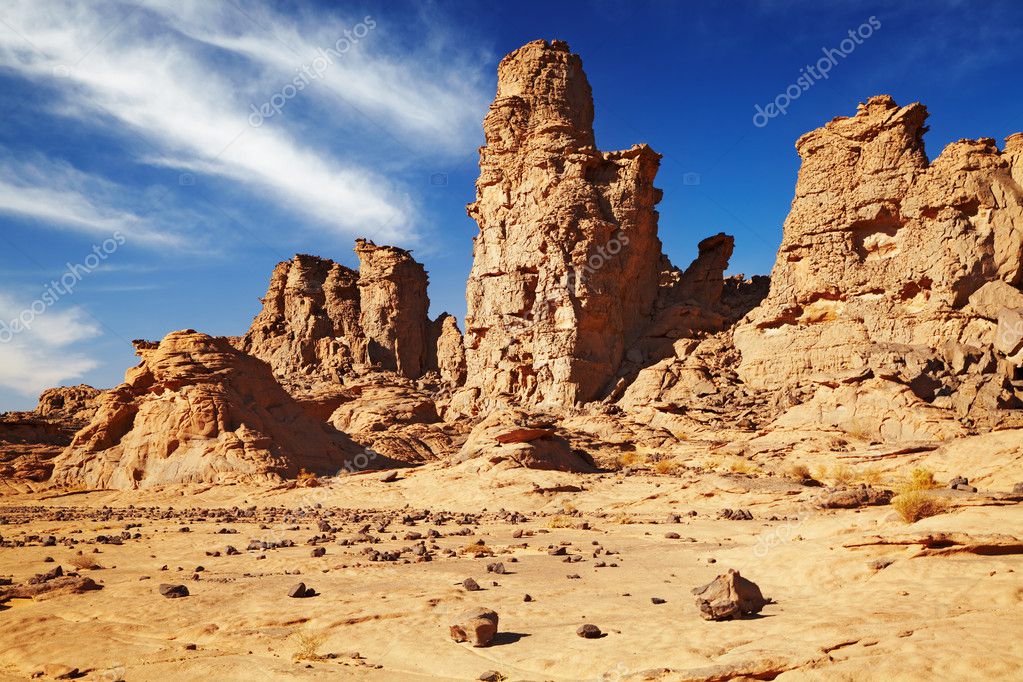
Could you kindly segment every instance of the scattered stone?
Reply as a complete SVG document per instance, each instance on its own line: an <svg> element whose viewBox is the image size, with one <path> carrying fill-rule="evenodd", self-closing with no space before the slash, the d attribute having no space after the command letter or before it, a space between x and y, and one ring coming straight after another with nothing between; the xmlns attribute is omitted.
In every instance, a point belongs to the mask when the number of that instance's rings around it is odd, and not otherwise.
<svg viewBox="0 0 1023 682"><path fill-rule="evenodd" d="M485 647L491 642L498 629L498 615L494 610L483 608L475 608L466 611L459 615L455 623L450 626L450 635L455 642L468 642L474 647Z"/></svg>
<svg viewBox="0 0 1023 682"><path fill-rule="evenodd" d="M288 592L288 598L309 598L317 595L315 590L306 586L305 584L300 582L291 588Z"/></svg>
<svg viewBox="0 0 1023 682"><path fill-rule="evenodd" d="M44 666L42 671L42 675L50 679L63 680L75 679L81 676L79 669L67 665L51 663Z"/></svg>
<svg viewBox="0 0 1023 682"><path fill-rule="evenodd" d="M576 630L576 634L580 637L590 639L600 638L602 635L600 628L592 624L583 624Z"/></svg>
<svg viewBox="0 0 1023 682"><path fill-rule="evenodd" d="M481 590L481 588L477 582L471 577L466 579L461 583L466 591L472 592Z"/></svg>
<svg viewBox="0 0 1023 682"><path fill-rule="evenodd" d="M189 591L187 587L179 584L175 585L171 584L161 584L158 589L161 595L167 598L180 598L189 596Z"/></svg>
<svg viewBox="0 0 1023 682"><path fill-rule="evenodd" d="M762 595L758 586L751 581L741 577L738 571L730 569L724 574L720 575L708 584L693 589L692 592L695 596L702 617L708 620L722 620L742 617L759 613L768 602Z"/></svg>

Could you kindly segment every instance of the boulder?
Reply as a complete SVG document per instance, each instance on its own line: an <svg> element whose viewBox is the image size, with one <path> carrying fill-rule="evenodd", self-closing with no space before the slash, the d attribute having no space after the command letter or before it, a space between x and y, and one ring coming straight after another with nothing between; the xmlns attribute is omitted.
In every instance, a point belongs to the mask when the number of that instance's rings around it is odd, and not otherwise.
<svg viewBox="0 0 1023 682"><path fill-rule="evenodd" d="M738 571L730 569L724 574L720 575L708 584L693 589L692 593L695 597L701 616L707 620L723 620L747 617L759 613L768 602L762 595L758 586L750 580L741 577Z"/></svg>
<svg viewBox="0 0 1023 682"><path fill-rule="evenodd" d="M549 421L519 410L505 410L492 413L473 428L457 456L459 462L475 462L481 469L517 467L532 469L553 470L585 473L597 471L594 461L582 451L573 449L569 441L552 428Z"/></svg>
<svg viewBox="0 0 1023 682"><path fill-rule="evenodd" d="M485 608L474 608L461 613L450 627L450 635L455 642L468 642L474 647L484 647L490 644L497 632L498 626L498 615L495 611Z"/></svg>

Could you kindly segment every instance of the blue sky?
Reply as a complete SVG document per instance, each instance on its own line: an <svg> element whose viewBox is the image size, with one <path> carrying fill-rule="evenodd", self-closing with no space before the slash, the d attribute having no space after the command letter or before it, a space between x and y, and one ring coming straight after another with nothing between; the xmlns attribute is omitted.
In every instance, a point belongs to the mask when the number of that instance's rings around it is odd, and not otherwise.
<svg viewBox="0 0 1023 682"><path fill-rule="evenodd" d="M476 228L463 209L473 198L482 117L495 89L497 61L505 54L533 38L564 39L581 56L595 93L597 145L609 151L645 141L664 156L657 184L662 190L660 235L672 262L685 267L702 237L724 230L737 238L731 272L768 273L773 262L798 169L794 140L874 94L889 93L901 104L921 100L932 113L926 145L931 158L959 137L1002 137L1023 129L1023 3L1015 2L485 2L244 2L240 0L113 2L5 1L0 9L0 410L31 408L42 387L66 383L117 384L135 360L130 341L188 327L223 335L242 334L257 311L274 263L302 251L356 265L351 244L358 235L412 249L430 272L432 312L465 313L464 290ZM873 16L874 26L821 77L764 126L754 126L755 105L765 106Z"/></svg>

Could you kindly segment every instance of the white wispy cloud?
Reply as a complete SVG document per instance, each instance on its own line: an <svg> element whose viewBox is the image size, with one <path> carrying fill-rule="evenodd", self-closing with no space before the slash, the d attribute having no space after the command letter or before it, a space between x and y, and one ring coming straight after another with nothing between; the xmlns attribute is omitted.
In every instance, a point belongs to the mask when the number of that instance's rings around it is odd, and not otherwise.
<svg viewBox="0 0 1023 682"><path fill-rule="evenodd" d="M366 162L380 142L369 139L368 129L402 158L417 154L440 156L469 152L485 103L478 65L457 51L445 54L437 37L410 52L384 40L375 27L336 61L300 95L320 113L318 120L304 120L290 111L257 128L249 124L250 109L278 93L323 49L330 48L364 16L347 22L332 16L285 17L261 6L238 9L233 3L107 2L84 3L59 0L15 0L0 7L0 66L58 93L49 110L90 125L107 124L144 140L148 147L136 149L139 161L227 179L326 230L347 236L362 234L393 243L415 243L421 233L421 218L407 189L389 179L382 170L397 159L384 159L375 165ZM73 196L68 211L87 225L102 221L103 211L79 213ZM44 197L26 196L19 206ZM69 222L73 216L61 214L51 217Z"/></svg>
<svg viewBox="0 0 1023 682"><path fill-rule="evenodd" d="M47 309L38 314L32 312L32 301L20 301L5 293L0 293L0 386L29 397L35 397L45 388L76 380L98 365L94 360L74 350L74 345L99 335L100 328L90 321L82 310L76 307L63 310ZM21 327L28 320L27 328Z"/></svg>
<svg viewBox="0 0 1023 682"><path fill-rule="evenodd" d="M132 210L121 205L131 197L135 203L146 203L146 198L101 177L79 171L65 162L37 155L30 160L19 161L9 157L0 157L0 212L36 220L48 226L103 238L119 232L132 242L153 247L186 248L189 242L174 231L180 227L182 212L161 206L159 200L151 200L151 207ZM174 226L166 224L168 219L174 220Z"/></svg>

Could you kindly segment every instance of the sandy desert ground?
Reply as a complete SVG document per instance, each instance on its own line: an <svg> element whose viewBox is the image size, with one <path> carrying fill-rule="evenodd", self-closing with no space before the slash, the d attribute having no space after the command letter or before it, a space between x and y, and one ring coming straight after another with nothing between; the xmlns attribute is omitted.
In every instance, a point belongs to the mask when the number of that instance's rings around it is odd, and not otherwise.
<svg viewBox="0 0 1023 682"><path fill-rule="evenodd" d="M692 463L672 477L639 467L632 473L577 474L521 470L477 472L466 463L406 469L391 483L378 471L325 482L319 487L270 490L235 486L172 488L147 492L25 493L4 497L1 509L0 575L21 581L59 566L73 572L80 553L103 568L78 571L103 586L101 590L9 602L3 608L1 679L22 680L52 664L78 668L84 680L174 679L264 680L328 678L473 680L492 670L506 680L873 679L1012 679L1023 667L1019 638L1023 625L1023 538L1018 495L1005 494L1023 475L1023 451L1014 432L997 432L918 452L864 448L827 456L833 462L892 483L913 467L927 467L941 481L968 470L979 493L947 491L950 511L910 525L887 506L828 511L814 506L823 489L797 483L777 473L821 442L794 433L765 436L748 472L732 472L721 441L689 440L679 454ZM756 582L772 601L757 618L717 622L700 619L690 590L732 567ZM493 608L500 616L499 635L487 649L452 641L447 630L458 613L475 605ZM157 591L161 583L184 584L190 596L167 600ZM585 622L598 626L605 636L586 640L575 633ZM725 508L750 510L752 521L718 518ZM319 594L310 598L287 598L300 580ZM399 559L371 561L367 553L400 550ZM274 549L247 549L252 541L295 544ZM121 544L96 543L100 536L125 537ZM420 541L432 560L416 561ZM463 587L466 577L478 581L478 592ZM498 561L504 573L487 572Z"/></svg>

